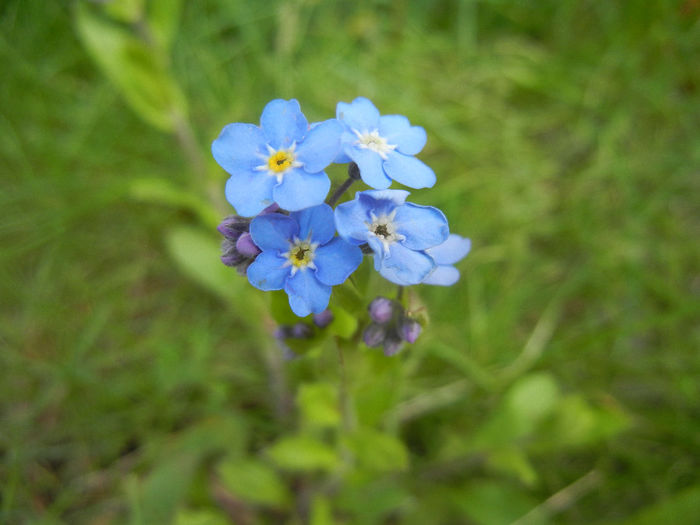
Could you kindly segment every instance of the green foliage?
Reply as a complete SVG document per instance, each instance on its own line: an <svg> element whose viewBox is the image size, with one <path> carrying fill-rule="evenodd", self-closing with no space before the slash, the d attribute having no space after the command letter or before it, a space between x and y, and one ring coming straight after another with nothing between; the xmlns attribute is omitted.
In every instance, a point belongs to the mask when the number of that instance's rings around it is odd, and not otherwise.
<svg viewBox="0 0 700 525"><path fill-rule="evenodd" d="M698 514L699 383L697 277L698 85L697 3L632 0L628 2L525 1L347 2L126 0L66 2L0 2L0 134L0 365L4 372L0 388L0 523L163 523L213 525L224 523L478 523L690 523ZM438 174L438 185L410 197L445 210L452 231L473 238L458 286L407 289L403 297L416 316L431 321L419 340L393 359L359 344L369 297L396 294L366 260L346 285L333 289L333 323L309 339L290 342L299 357L285 362L271 336L277 323L296 324L285 294L264 294L219 261L218 220L233 212L221 195L226 174L209 159L210 142L229 121L255 122L271 97L298 98L311 121L330 117L337 101L368 95L384 113L403 113L429 133L421 156ZM345 177L344 167L329 168L334 185Z"/></svg>

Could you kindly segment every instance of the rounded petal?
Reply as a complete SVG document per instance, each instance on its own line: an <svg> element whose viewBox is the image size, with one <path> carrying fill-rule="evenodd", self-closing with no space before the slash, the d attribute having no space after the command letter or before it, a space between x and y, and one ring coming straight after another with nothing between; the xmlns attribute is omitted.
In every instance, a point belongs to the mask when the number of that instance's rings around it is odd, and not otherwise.
<svg viewBox="0 0 700 525"><path fill-rule="evenodd" d="M290 217L280 214L268 214L258 216L251 221L250 228L250 233L255 244L264 252L269 250L278 253L283 253L289 250L291 240L298 235L299 229L297 223Z"/></svg>
<svg viewBox="0 0 700 525"><path fill-rule="evenodd" d="M319 313L325 310L328 305L331 292L331 287L320 282L316 277L313 271L307 268L299 271L293 276L287 279L284 288L289 297L289 303L292 310L297 316L304 317L312 313Z"/></svg>
<svg viewBox="0 0 700 525"><path fill-rule="evenodd" d="M450 286L454 284L459 280L460 272L455 267L446 265L444 266L439 266L422 281L422 284L438 285L443 286Z"/></svg>
<svg viewBox="0 0 700 525"><path fill-rule="evenodd" d="M406 155L414 155L420 152L425 145L427 138L425 130L419 126L411 126L409 120L405 116L399 115L386 115L380 117L379 133L382 137L386 138L388 143L396 145L398 151Z"/></svg>
<svg viewBox="0 0 700 525"><path fill-rule="evenodd" d="M364 131L371 131L378 128L380 114L378 110L371 101L364 97L357 97L351 104L340 102L337 104L336 113L337 120L342 120L346 125L361 132Z"/></svg>
<svg viewBox="0 0 700 525"><path fill-rule="evenodd" d="M252 124L235 123L225 126L218 137L212 142L212 153L214 158L222 168L231 174L250 171L263 163L259 155L266 152L266 144L264 132L258 127Z"/></svg>
<svg viewBox="0 0 700 525"><path fill-rule="evenodd" d="M347 154L358 166L362 180L368 185L373 188L380 189L385 189L389 187L391 183L391 179L385 174L383 166L384 161L378 153L374 151L351 146L344 148Z"/></svg>
<svg viewBox="0 0 700 525"><path fill-rule="evenodd" d="M286 280L290 273L290 266L284 266L286 259L280 257L275 253L271 251L266 251L258 255L253 263L248 268L246 273L249 281L254 287L264 291L279 290L283 288Z"/></svg>
<svg viewBox="0 0 700 525"><path fill-rule="evenodd" d="M436 176L432 169L424 163L414 157L393 151L388 154L388 158L383 164L383 169L389 177L398 182L412 188L421 188L432 187L436 181Z"/></svg>
<svg viewBox="0 0 700 525"><path fill-rule="evenodd" d="M277 183L276 178L257 172L235 173L228 180L225 187L225 195L228 202L232 204L239 215L248 217L255 216L268 206L273 203L273 188Z"/></svg>
<svg viewBox="0 0 700 525"><path fill-rule="evenodd" d="M370 236L368 239L368 244L372 250L374 254L373 258L374 260L374 269L379 272L382 268L384 259L389 256L389 252L384 249L384 245L382 243L378 238L374 236Z"/></svg>
<svg viewBox="0 0 700 525"><path fill-rule="evenodd" d="M426 250L426 251L435 261L439 265L450 265L456 263L467 255L471 248L471 240L455 234L450 234L445 242L439 245Z"/></svg>
<svg viewBox="0 0 700 525"><path fill-rule="evenodd" d="M269 102L264 109L261 118L261 126L267 140L267 143L275 149L285 148L289 146L294 142L301 142L308 130L308 121L302 113L298 101L294 99L288 101L280 99L276 99Z"/></svg>
<svg viewBox="0 0 700 525"><path fill-rule="evenodd" d="M431 206L423 206L411 203L406 203L397 208L394 221L397 232L405 237L400 243L412 250L424 250L439 245L446 241L449 235L448 221L440 210Z"/></svg>
<svg viewBox="0 0 700 525"><path fill-rule="evenodd" d="M391 202L392 208L404 204L406 199L411 193L405 190L391 190L366 190L362 192L358 192L356 196L362 203L368 197L376 201L386 201Z"/></svg>
<svg viewBox="0 0 700 525"><path fill-rule="evenodd" d="M435 264L431 257L420 251L411 250L398 243L394 243L390 248L389 255L382 260L379 272L385 278L397 284L404 285L411 285L421 283L435 267Z"/></svg>
<svg viewBox="0 0 700 525"><path fill-rule="evenodd" d="M282 182L273 189L273 193L274 201L278 203L280 207L289 211L295 211L321 204L327 195L330 188L330 180L325 172L322 171L314 174L310 174L299 168L295 168L285 173Z"/></svg>
<svg viewBox="0 0 700 525"><path fill-rule="evenodd" d="M343 131L343 126L335 119L331 119L320 123L311 128L303 140L298 146L296 151L298 160L302 162L304 170L310 173L316 173L321 171L332 162L340 152L340 138Z"/></svg>
<svg viewBox="0 0 700 525"><path fill-rule="evenodd" d="M343 203L337 206L334 212L335 220L335 225L339 235L345 240L354 244L361 244L367 241L369 232L367 222L370 220L368 210L361 204L357 198L358 193L355 200Z"/></svg>
<svg viewBox="0 0 700 525"><path fill-rule="evenodd" d="M314 262L317 267L316 276L322 283L329 285L338 285L342 283L355 271L362 261L362 251L355 245L349 243L338 237L336 237L327 244L319 247L316 251Z"/></svg>
<svg viewBox="0 0 700 525"><path fill-rule="evenodd" d="M329 205L324 203L320 205L303 209L299 211L291 213L289 216L299 224L299 231L298 235L300 239L306 239L310 238L312 242L317 242L323 245L332 239L336 232L335 227L333 211Z"/></svg>

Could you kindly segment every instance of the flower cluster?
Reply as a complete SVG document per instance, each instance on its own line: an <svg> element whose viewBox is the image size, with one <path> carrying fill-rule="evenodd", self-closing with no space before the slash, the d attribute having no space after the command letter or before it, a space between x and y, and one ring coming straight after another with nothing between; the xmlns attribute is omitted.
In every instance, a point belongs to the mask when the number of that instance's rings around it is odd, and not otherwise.
<svg viewBox="0 0 700 525"><path fill-rule="evenodd" d="M382 115L368 99L360 97L349 103L337 103L336 118L309 124L296 100L272 100L263 110L259 125L236 123L226 125L212 145L213 157L230 174L224 194L239 215L224 219L218 230L224 235L222 262L245 273L252 285L262 290L286 290L292 312L301 317L324 312L328 307L332 287L343 283L359 266L365 253L373 255L375 269L386 279L401 286L420 284L451 285L459 279L459 272L453 265L467 254L470 248L470 240L450 233L446 218L438 208L407 202L409 191L388 189L394 181L410 188L432 187L437 180L433 170L416 157L426 143L426 131L400 115ZM414 342L421 326L407 318L403 324L412 328L375 329L376 337L368 341L371 326L383 326L374 319L364 338L370 346L383 345L389 355L400 347L389 340ZM325 169L332 163L347 163L350 177L330 199L326 200L331 184ZM354 180L360 179L373 189L356 192L354 199L332 207Z"/></svg>

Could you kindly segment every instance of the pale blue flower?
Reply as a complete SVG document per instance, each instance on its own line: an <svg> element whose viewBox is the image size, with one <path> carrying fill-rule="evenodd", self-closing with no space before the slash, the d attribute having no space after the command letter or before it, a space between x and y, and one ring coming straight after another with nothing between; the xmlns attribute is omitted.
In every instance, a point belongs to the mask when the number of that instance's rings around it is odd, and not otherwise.
<svg viewBox="0 0 700 525"><path fill-rule="evenodd" d="M346 127L341 137L342 153L336 162L347 162L351 160L358 165L363 181L370 186L377 189L387 189L393 180L412 188L432 187L436 180L433 170L414 156L421 151L426 142L426 133L422 127L412 126L407 118L401 115L381 115L372 102L363 97L358 97L351 103L337 103L336 118Z"/></svg>
<svg viewBox="0 0 700 525"><path fill-rule="evenodd" d="M335 211L335 221L339 235L351 243L358 245L367 243L373 252L375 269L387 279L400 285L409 285L421 283L437 266L433 259L425 251L441 244L448 238L449 232L447 221L443 213L436 208L404 202L409 192L401 190L369 190L357 193L354 200L338 205Z"/></svg>
<svg viewBox="0 0 700 525"><path fill-rule="evenodd" d="M247 275L251 284L264 291L284 289L289 297L289 303L293 312L300 317L323 312L328 306L332 286L342 284L361 262L363 254L359 248L335 235L333 211L326 203L292 213L288 216L277 213L258 216L251 221L250 233L254 242L262 251L248 268Z"/></svg>
<svg viewBox="0 0 700 525"><path fill-rule="evenodd" d="M452 233L445 242L432 248L427 249L426 253L433 258L436 268L421 282L424 284L447 286L451 286L457 282L460 276L460 272L453 265L465 257L469 252L471 248L471 240Z"/></svg>
<svg viewBox="0 0 700 525"><path fill-rule="evenodd" d="M330 188L330 181L324 170L340 152L340 137L343 128L334 118L310 126L301 111L298 101L277 99L268 103L263 111L259 127L252 124L235 123L225 126L218 138L212 143L212 152L215 159L231 176L226 185L225 193L227 199L235 208L238 214L245 216L255 216L274 202L284 209L294 211L321 204L324 200Z"/></svg>

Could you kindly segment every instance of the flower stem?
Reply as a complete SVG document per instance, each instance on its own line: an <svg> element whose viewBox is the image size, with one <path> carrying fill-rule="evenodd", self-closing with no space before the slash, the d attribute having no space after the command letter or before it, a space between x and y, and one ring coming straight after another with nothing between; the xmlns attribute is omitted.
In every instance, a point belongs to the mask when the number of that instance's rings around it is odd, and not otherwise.
<svg viewBox="0 0 700 525"><path fill-rule="evenodd" d="M328 199L327 204L333 207L344 193L347 191L354 181L360 179L360 173L359 168L355 162L351 162L348 167L348 179L345 180L342 185L338 187L331 197Z"/></svg>

